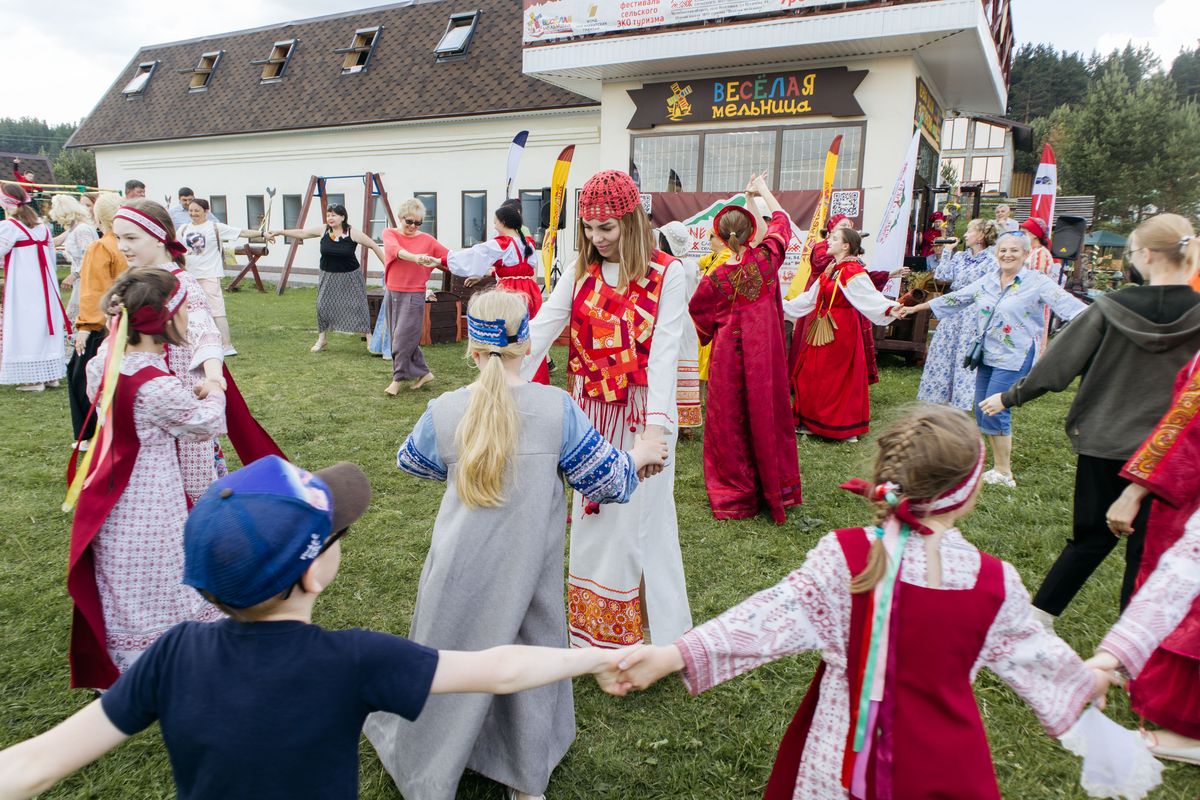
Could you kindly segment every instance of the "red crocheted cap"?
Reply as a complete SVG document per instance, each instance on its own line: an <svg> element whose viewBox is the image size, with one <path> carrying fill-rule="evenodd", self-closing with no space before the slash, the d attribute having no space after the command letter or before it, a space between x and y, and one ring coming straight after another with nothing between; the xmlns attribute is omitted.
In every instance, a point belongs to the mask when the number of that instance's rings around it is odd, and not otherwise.
<svg viewBox="0 0 1200 800"><path fill-rule="evenodd" d="M593 220L619 219L640 205L640 190L628 174L618 170L606 170L596 174L585 183L578 200L578 211L580 219Z"/></svg>

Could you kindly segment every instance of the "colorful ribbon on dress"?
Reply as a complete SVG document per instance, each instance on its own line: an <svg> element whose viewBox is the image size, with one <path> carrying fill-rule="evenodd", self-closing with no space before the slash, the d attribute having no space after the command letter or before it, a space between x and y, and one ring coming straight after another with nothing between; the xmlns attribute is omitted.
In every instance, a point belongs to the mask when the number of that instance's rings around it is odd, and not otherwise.
<svg viewBox="0 0 1200 800"><path fill-rule="evenodd" d="M108 340L111 345L108 352L98 397L92 409L97 413L97 423L89 447L83 455L82 463L76 468L62 507L63 512L68 513L72 511L89 476L91 463L97 450L101 450L101 460L106 456L112 441L112 408L125 349L124 344L127 340L129 322L128 315L122 306L120 317L111 323Z"/></svg>

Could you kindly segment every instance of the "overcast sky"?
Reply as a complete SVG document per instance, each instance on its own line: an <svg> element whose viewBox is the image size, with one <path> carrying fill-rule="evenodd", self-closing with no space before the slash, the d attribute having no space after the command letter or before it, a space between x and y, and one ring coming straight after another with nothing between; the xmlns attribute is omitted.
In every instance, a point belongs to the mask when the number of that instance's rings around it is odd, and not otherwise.
<svg viewBox="0 0 1200 800"><path fill-rule="evenodd" d="M125 0L66 0L53 5L53 14L37 3L1 0L6 38L20 53L20 63L0 85L0 116L42 118L54 123L77 121L88 114L141 45L188 39L383 4L338 0L208 0L198 4ZM1014 0L1014 26L1019 42L1048 42L1063 50L1107 51L1129 42L1151 45L1167 66L1182 46L1194 47L1200 34L1196 0ZM12 80L23 72L30 80Z"/></svg>

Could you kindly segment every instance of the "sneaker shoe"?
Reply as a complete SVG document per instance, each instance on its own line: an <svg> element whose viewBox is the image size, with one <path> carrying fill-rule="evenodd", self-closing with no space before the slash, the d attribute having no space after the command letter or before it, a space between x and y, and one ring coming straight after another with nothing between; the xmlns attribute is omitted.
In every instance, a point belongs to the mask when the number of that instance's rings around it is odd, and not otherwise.
<svg viewBox="0 0 1200 800"><path fill-rule="evenodd" d="M47 388L60 388L61 385L60 380L53 380L46 383Z"/></svg>
<svg viewBox="0 0 1200 800"><path fill-rule="evenodd" d="M800 426L795 429L797 435L809 436L814 435L812 431L803 426Z"/></svg>
<svg viewBox="0 0 1200 800"><path fill-rule="evenodd" d="M232 345L224 350L223 354L225 357L236 356L238 355L238 352Z"/></svg>
<svg viewBox="0 0 1200 800"><path fill-rule="evenodd" d="M860 440L858 436L852 436L843 441L850 443L856 443Z"/></svg>
<svg viewBox="0 0 1200 800"><path fill-rule="evenodd" d="M89 448L90 444L88 440L84 440L72 444L72 449L81 452L86 452Z"/></svg>
<svg viewBox="0 0 1200 800"><path fill-rule="evenodd" d="M982 481L987 484L1005 486L1009 488L1016 488L1017 485L1013 477L992 469L984 473L981 477Z"/></svg>
<svg viewBox="0 0 1200 800"><path fill-rule="evenodd" d="M16 389L17 391L28 392L41 392L45 390L45 383L36 383L34 384L17 385Z"/></svg>

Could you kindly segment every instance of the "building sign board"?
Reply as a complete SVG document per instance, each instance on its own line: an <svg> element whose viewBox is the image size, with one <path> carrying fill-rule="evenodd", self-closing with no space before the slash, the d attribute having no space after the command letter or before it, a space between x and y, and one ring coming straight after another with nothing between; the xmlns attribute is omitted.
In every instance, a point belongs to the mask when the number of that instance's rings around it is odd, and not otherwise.
<svg viewBox="0 0 1200 800"><path fill-rule="evenodd" d="M756 119L785 117L792 118L813 115L829 115L837 117L860 116L864 112L853 95L868 73L867 69L852 71L845 67L769 73L753 73L715 78L687 79L647 85L627 91L637 107L628 127L632 129L646 129L661 125L723 121L743 122Z"/></svg>
<svg viewBox="0 0 1200 800"><path fill-rule="evenodd" d="M943 112L940 106L923 80L919 76L916 80L916 103L914 115L914 129L920 128L926 139L935 149L940 151L940 139L943 120Z"/></svg>
<svg viewBox="0 0 1200 800"><path fill-rule="evenodd" d="M633 31L677 24L702 23L711 20L780 15L815 7L852 5L866 0L750 0L523 0L523 42L527 44L563 39L571 37Z"/></svg>

